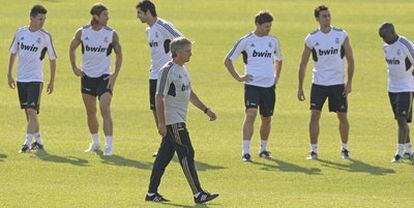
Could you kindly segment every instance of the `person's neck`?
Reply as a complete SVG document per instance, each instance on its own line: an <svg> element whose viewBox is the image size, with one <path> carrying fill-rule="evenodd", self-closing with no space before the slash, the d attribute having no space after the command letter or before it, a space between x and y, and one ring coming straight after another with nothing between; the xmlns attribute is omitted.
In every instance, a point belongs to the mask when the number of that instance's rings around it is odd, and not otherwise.
<svg viewBox="0 0 414 208"><path fill-rule="evenodd" d="M184 61L177 58L173 58L173 62L178 65L182 66L186 63Z"/></svg>
<svg viewBox="0 0 414 208"><path fill-rule="evenodd" d="M99 24L93 24L92 27L93 30L97 31L101 30L104 26Z"/></svg>
<svg viewBox="0 0 414 208"><path fill-rule="evenodd" d="M156 17L151 17L148 21L147 23L149 27L150 27L155 24L155 22L159 19Z"/></svg>
<svg viewBox="0 0 414 208"><path fill-rule="evenodd" d="M330 27L332 26L322 26L321 24L320 29L323 33L329 33L332 28Z"/></svg>
<svg viewBox="0 0 414 208"><path fill-rule="evenodd" d="M389 44L392 44L396 42L399 38L399 36L397 35L395 35L393 41Z"/></svg>
<svg viewBox="0 0 414 208"><path fill-rule="evenodd" d="M37 27L33 25L30 25L29 28L30 33L31 32L35 32L41 29L42 28Z"/></svg>
<svg viewBox="0 0 414 208"><path fill-rule="evenodd" d="M259 37L262 37L267 35L261 33L257 30L255 30L254 34Z"/></svg>

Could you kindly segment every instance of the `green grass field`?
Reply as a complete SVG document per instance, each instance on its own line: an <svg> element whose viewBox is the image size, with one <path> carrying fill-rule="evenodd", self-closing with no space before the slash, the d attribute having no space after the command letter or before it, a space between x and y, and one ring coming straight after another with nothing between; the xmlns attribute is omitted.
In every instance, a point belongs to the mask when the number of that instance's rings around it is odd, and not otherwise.
<svg viewBox="0 0 414 208"><path fill-rule="evenodd" d="M188 64L194 89L205 103L217 112L218 120L211 123L203 113L191 106L187 121L196 153L197 167L202 186L209 191L221 193L221 197L204 207L409 207L414 205L414 163L406 161L401 164L390 164L396 148L396 126L388 100L386 70L381 41L376 30L383 21L393 21L398 32L413 40L412 10L414 2L402 0L327 1L331 11L333 25L344 28L348 33L354 52L356 68L352 92L349 98L349 117L351 125L350 146L353 160L345 161L339 158L340 142L336 115L328 113L325 105L320 131L319 161L306 161L305 157L309 151L308 138L309 101L299 102L296 97L298 65L306 34L318 27L313 17L313 8L324 1L293 0L289 1L261 0L194 1L186 0L156 0L159 17L171 22L194 42L192 61ZM159 191L173 202L163 205L144 202L153 161L152 154L158 147L160 142L149 107L148 92L149 49L145 34L145 25L136 20L134 0L103 1L110 7L110 26L118 31L123 49L124 63L115 88L112 106L114 125L114 156L109 158L83 152L90 141L85 112L80 93L80 80L71 72L68 54L68 47L75 30L90 21L89 10L94 1L86 0L51 0L47 1L17 0L11 1L1 0L0 15L0 62L2 70L0 92L0 207L193 207L192 194L176 158L168 167ZM285 59L281 78L277 90L277 102L269 146L274 155L274 160L270 161L258 158L259 138L257 130L252 141L253 164L241 162L241 128L244 117L243 86L232 78L224 67L223 58L238 39L254 29L253 18L258 10L270 10L276 17L271 33L279 37ZM50 96L43 94L40 114L41 130L47 153L17 154L24 139L26 126L24 114L19 108L16 90L10 90L7 85L8 48L16 29L28 24L30 7L37 2L44 4L49 11L45 28L52 33L59 59L54 93ZM311 82L311 62L308 66L305 92L308 99ZM49 67L45 61L45 80L49 79ZM240 59L236 65L240 73L244 70Z"/></svg>

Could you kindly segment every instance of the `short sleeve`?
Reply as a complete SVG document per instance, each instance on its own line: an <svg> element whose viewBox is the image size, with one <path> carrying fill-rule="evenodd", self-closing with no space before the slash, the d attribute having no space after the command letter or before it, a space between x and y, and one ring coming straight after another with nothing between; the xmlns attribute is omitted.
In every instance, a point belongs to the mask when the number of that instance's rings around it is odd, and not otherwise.
<svg viewBox="0 0 414 208"><path fill-rule="evenodd" d="M243 51L246 49L246 45L247 41L246 38L243 38L236 42L236 43L230 52L228 53L227 58L228 58L232 61L238 60L237 59L242 52Z"/></svg>
<svg viewBox="0 0 414 208"><path fill-rule="evenodd" d="M9 49L10 53L15 54L17 53L18 49L18 34L16 31L16 34L14 36Z"/></svg>
<svg viewBox="0 0 414 208"><path fill-rule="evenodd" d="M275 58L277 61L281 61L283 58L280 47L280 41L279 43L278 39L275 38L275 49L274 54Z"/></svg>
<svg viewBox="0 0 414 208"><path fill-rule="evenodd" d="M47 49L48 55L50 60L54 60L57 59L57 55L55 50L52 38L50 34L48 34L47 39Z"/></svg>
<svg viewBox="0 0 414 208"><path fill-rule="evenodd" d="M156 93L158 95L164 96L168 93L169 87L172 81L171 74L170 70L171 72L172 65L167 65L167 66L160 70L158 74L158 80L157 84Z"/></svg>

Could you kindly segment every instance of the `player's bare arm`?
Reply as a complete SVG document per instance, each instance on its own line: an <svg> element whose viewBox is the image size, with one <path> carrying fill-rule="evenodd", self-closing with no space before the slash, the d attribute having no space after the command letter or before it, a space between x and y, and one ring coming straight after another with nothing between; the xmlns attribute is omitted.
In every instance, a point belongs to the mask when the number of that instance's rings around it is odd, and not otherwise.
<svg viewBox="0 0 414 208"><path fill-rule="evenodd" d="M298 92L297 96L299 100L300 101L304 101L305 99L303 88L303 84L306 72L307 64L308 63L311 52L311 49L305 45L304 48L302 55L301 60L299 67L299 72L298 76L299 80L298 87Z"/></svg>
<svg viewBox="0 0 414 208"><path fill-rule="evenodd" d="M9 63L9 67L7 76L8 78L8 84L11 89L15 89L16 86L15 81L13 77L13 71L14 63L16 59L17 55L16 53L12 53L10 54Z"/></svg>
<svg viewBox="0 0 414 208"><path fill-rule="evenodd" d="M109 76L104 79L109 79L108 83L107 88L113 90L115 83L117 77L121 68L123 58L122 53L122 49L119 40L119 38L116 32L114 32L113 36L113 40L112 42L114 51L116 55L115 64L115 71Z"/></svg>
<svg viewBox="0 0 414 208"><path fill-rule="evenodd" d="M49 82L47 86L47 93L50 94L54 91L54 85L56 70L56 60L49 60L50 64L49 63L50 67L50 78Z"/></svg>
<svg viewBox="0 0 414 208"><path fill-rule="evenodd" d="M82 69L78 68L76 62L76 56L75 52L77 48L81 43L82 28L81 28L77 30L73 39L71 42L69 50L69 53L71 65L73 72L75 75L80 77L84 76L84 71L83 73Z"/></svg>
<svg viewBox="0 0 414 208"><path fill-rule="evenodd" d="M352 82L354 71L354 61L352 49L350 43L349 38L347 37L344 42L345 58L346 56L347 62L347 69L348 77L346 85L345 83L345 88L343 94L345 96L347 96L352 90Z"/></svg>
<svg viewBox="0 0 414 208"><path fill-rule="evenodd" d="M239 75L235 69L232 61L227 57L226 58L224 64L229 72L237 81L242 82L249 82L253 80L253 76L248 74L241 76Z"/></svg>

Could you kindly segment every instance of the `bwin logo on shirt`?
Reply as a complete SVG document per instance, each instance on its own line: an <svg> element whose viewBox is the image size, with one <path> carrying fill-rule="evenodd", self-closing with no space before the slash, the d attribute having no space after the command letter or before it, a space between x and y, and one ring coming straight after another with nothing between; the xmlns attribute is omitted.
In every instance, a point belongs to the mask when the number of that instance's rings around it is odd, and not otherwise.
<svg viewBox="0 0 414 208"><path fill-rule="evenodd" d="M87 45L86 46L85 48L87 52L104 52L108 49L106 48L101 46L97 47L91 47Z"/></svg>
<svg viewBox="0 0 414 208"><path fill-rule="evenodd" d="M394 59L386 59L386 62L391 65L399 65L400 63L401 62L397 59L393 58Z"/></svg>
<svg viewBox="0 0 414 208"><path fill-rule="evenodd" d="M252 56L255 57L261 57L270 58L272 54L273 53L268 52L267 50L264 52L258 52L255 50L254 49Z"/></svg>
<svg viewBox="0 0 414 208"><path fill-rule="evenodd" d="M154 41L152 41L149 43L150 47L158 47L158 42Z"/></svg>
<svg viewBox="0 0 414 208"><path fill-rule="evenodd" d="M34 46L34 44L30 45L32 46L28 45L24 45L23 43L20 43L20 46L21 50L31 51L32 52L36 52L38 51L38 47Z"/></svg>
<svg viewBox="0 0 414 208"><path fill-rule="evenodd" d="M323 50L319 49L319 56L327 55L331 55L338 54L339 50L332 47L331 48L327 50Z"/></svg>

